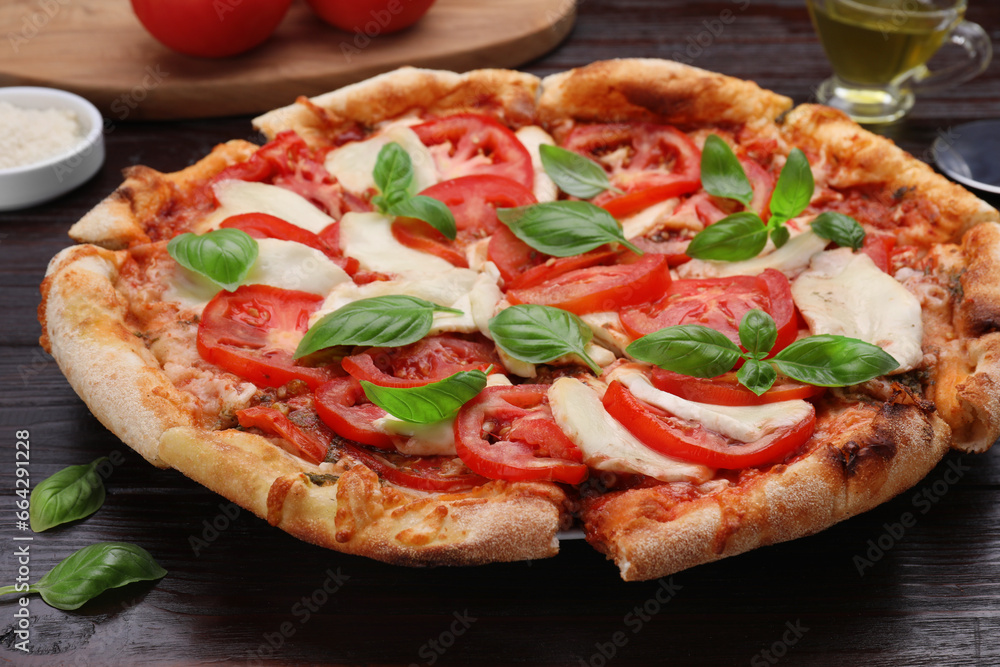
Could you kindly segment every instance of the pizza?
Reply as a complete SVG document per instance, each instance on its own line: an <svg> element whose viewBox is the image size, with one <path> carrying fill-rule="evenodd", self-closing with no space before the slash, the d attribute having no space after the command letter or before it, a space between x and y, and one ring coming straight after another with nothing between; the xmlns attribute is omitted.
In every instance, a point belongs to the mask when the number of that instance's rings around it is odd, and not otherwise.
<svg viewBox="0 0 1000 667"><path fill-rule="evenodd" d="M951 447L978 453L989 448L1000 432L1000 221L996 210L829 107L800 105L748 82L667 61L631 59L602 62L544 78L502 69L458 73L405 68L264 114L253 121L267 142L228 141L183 171L163 174L143 165L126 169L124 183L70 229L75 244L53 258L42 286L42 342L88 407L113 433L155 466L173 468L300 539L338 551L402 565L470 565L554 556L561 531L577 528L631 580L643 580L816 532L886 501L921 480Z"/></svg>

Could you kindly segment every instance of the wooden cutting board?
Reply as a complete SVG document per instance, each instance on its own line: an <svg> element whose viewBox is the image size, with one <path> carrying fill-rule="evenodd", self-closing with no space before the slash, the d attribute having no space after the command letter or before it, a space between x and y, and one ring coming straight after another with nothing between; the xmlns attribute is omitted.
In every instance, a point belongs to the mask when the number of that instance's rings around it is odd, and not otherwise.
<svg viewBox="0 0 1000 667"><path fill-rule="evenodd" d="M260 47L239 56L216 60L193 58L172 52L149 36L133 14L129 0L1 0L0 21L5 37L0 53L0 85L41 85L73 91L91 100L111 120L194 118L256 113L292 103L298 95L315 95L405 65L464 71L482 67L513 67L538 57L558 44L570 32L575 16L575 0L439 0L418 24L400 33L370 38L334 29L316 18L303 0L296 0L274 35Z"/></svg>

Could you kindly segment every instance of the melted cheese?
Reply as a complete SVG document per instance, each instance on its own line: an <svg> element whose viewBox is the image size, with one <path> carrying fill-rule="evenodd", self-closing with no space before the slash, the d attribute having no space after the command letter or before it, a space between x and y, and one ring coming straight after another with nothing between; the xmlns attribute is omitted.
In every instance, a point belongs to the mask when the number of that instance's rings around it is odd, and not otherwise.
<svg viewBox="0 0 1000 667"><path fill-rule="evenodd" d="M631 239L651 233L659 230L675 211L679 202L679 198L672 198L652 205L622 220L623 233L626 239Z"/></svg>
<svg viewBox="0 0 1000 667"><path fill-rule="evenodd" d="M410 455L456 455L453 424L454 418L428 424L419 424L403 421L388 415L373 421L373 427L396 436L403 436L396 441L396 447L399 452Z"/></svg>
<svg viewBox="0 0 1000 667"><path fill-rule="evenodd" d="M896 359L901 366L894 373L903 372L917 367L923 358L922 343L922 312L919 300L894 278L884 273L863 253L854 254L848 247L819 253L813 260L811 267L792 283L793 299L814 334L835 334L859 339L879 346Z"/></svg>
<svg viewBox="0 0 1000 667"><path fill-rule="evenodd" d="M399 243L392 235L391 228L393 217L375 213L361 213L351 212L344 215L340 223L340 245L344 255L357 259L362 269L374 272L393 274L434 273L454 269L453 265L439 257L412 249Z"/></svg>
<svg viewBox="0 0 1000 667"><path fill-rule="evenodd" d="M605 311L586 314L580 317L591 329L597 342L621 356L625 356L626 347L631 343L631 339L625 331L618 313L614 311Z"/></svg>
<svg viewBox="0 0 1000 667"><path fill-rule="evenodd" d="M515 134L530 154L534 173L533 191L538 202L546 202L555 201L558 197L558 188L545 171L541 160L539 148L542 144L555 145L554 139L540 127L531 125L521 128Z"/></svg>
<svg viewBox="0 0 1000 667"><path fill-rule="evenodd" d="M409 189L410 194L416 194L440 180L432 155L413 130L401 124L389 125L385 130L366 140L346 144L329 153L325 161L326 170L333 175L345 189L360 194L376 187L373 174L379 153L386 144L393 142L397 143L409 154L413 166L414 176Z"/></svg>
<svg viewBox="0 0 1000 667"><path fill-rule="evenodd" d="M757 275L769 268L777 269L789 276L795 276L807 268L813 256L822 251L829 242L809 229L794 236L782 247L748 260L732 262L708 260L692 260L678 267L678 275L683 278L706 278L742 275Z"/></svg>
<svg viewBox="0 0 1000 667"><path fill-rule="evenodd" d="M227 218L234 215L248 213L263 213L272 215L314 233L318 233L335 220L305 199L296 193L281 187L260 183L235 180L225 180L215 184L212 189L221 206L199 221L194 230L200 234L216 228Z"/></svg>

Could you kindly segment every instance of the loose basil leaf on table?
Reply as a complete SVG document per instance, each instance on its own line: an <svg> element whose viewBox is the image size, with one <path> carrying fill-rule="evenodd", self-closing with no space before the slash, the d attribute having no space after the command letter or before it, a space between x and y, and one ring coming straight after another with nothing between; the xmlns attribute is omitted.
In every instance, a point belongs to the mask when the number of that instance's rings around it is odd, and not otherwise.
<svg viewBox="0 0 1000 667"><path fill-rule="evenodd" d="M625 192L611 185L606 172L602 166L590 159L573 151L549 144L542 144L539 148L541 162L546 173L560 189L570 195L584 199L592 198L609 189L621 193Z"/></svg>
<svg viewBox="0 0 1000 667"><path fill-rule="evenodd" d="M434 312L447 312L462 315L462 311L440 305L415 297L403 295L386 295L352 302L320 318L307 332L299 343L294 355L297 359L326 348L342 345L361 346L402 346L418 341L428 333L432 325Z"/></svg>
<svg viewBox="0 0 1000 667"><path fill-rule="evenodd" d="M241 230L230 228L224 228L211 231L201 235L186 233L173 238L168 244L168 252L172 258L185 268L203 275L228 291L236 290L248 274L258 257L259 249L257 241Z"/></svg>
<svg viewBox="0 0 1000 667"><path fill-rule="evenodd" d="M509 356L530 363L544 363L569 354L577 354L595 374L600 375L603 370L589 357L585 349L593 334L592 330L577 316L564 310L548 306L528 304L507 307L490 320L488 325L497 346Z"/></svg>
<svg viewBox="0 0 1000 667"><path fill-rule="evenodd" d="M863 228L854 218L837 212L828 211L820 214L811 221L810 225L813 231L822 238L835 242L838 246L851 248L857 250L862 247L866 234Z"/></svg>
<svg viewBox="0 0 1000 667"><path fill-rule="evenodd" d="M36 532L42 532L56 526L86 517L97 511L104 504L106 493L102 480L96 468L109 459L102 457L89 464L69 466L47 478L36 486L30 495L29 516L31 529Z"/></svg>
<svg viewBox="0 0 1000 667"><path fill-rule="evenodd" d="M462 406L482 391L487 381L487 374L479 370L460 371L439 381L416 387L384 387L365 380L359 381L367 398L393 416L404 421L422 424L437 422L454 416Z"/></svg>
<svg viewBox="0 0 1000 667"><path fill-rule="evenodd" d="M426 222L449 239L454 240L457 234L457 229L453 214L443 202L423 195L411 195L409 190L414 178L414 172L410 155L397 142L391 142L383 146L378 155L373 173L373 179L380 192L372 198L372 202L380 212L393 216L415 218Z"/></svg>
<svg viewBox="0 0 1000 667"><path fill-rule="evenodd" d="M717 135L711 134L706 138L701 159L701 179L704 189L711 195L735 200L749 206L753 198L753 190L742 166L728 144Z"/></svg>
<svg viewBox="0 0 1000 667"><path fill-rule="evenodd" d="M558 257L566 257L584 253L610 242L620 243L637 254L642 254L642 251L625 239L620 224L612 215L603 209L588 202L578 201L555 201L521 207L496 209L498 217L520 239L539 252Z"/></svg>

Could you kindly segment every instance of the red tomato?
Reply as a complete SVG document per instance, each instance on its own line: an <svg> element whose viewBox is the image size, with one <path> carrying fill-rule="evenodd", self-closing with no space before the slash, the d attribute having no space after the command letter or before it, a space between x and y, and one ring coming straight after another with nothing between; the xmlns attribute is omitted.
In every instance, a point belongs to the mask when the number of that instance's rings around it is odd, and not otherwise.
<svg viewBox="0 0 1000 667"><path fill-rule="evenodd" d="M308 0L310 6L315 13L328 24L349 32L358 32L370 38L382 34L389 34L406 28L418 21L429 9L435 0Z"/></svg>
<svg viewBox="0 0 1000 667"><path fill-rule="evenodd" d="M448 456L412 456L394 452L381 451L377 452L343 442L344 449L381 477L394 484L420 490L444 492L456 492L470 489L486 483L487 479L470 471L459 458Z"/></svg>
<svg viewBox="0 0 1000 667"><path fill-rule="evenodd" d="M274 407L258 406L238 411L237 416L240 425L245 428L256 427L270 434L277 435L293 445L297 450L298 455L311 463L318 464L325 460L333 435L321 424L313 425L313 428L303 429Z"/></svg>
<svg viewBox="0 0 1000 667"><path fill-rule="evenodd" d="M488 387L461 408L454 423L456 447L459 456L471 470L485 477L510 481L543 480L577 484L587 477L588 469L582 462L582 453L554 422L547 401L547 385L525 385L509 387L501 386Z"/></svg>
<svg viewBox="0 0 1000 667"><path fill-rule="evenodd" d="M733 213L743 210L753 210L765 220L769 217L768 207L775 183L774 177L756 162L747 158L740 158L740 162L751 184L754 196L748 208L736 201L715 197L704 191L697 193L682 202L674 212L672 218L676 220L688 220L697 221L706 226L713 224Z"/></svg>
<svg viewBox="0 0 1000 667"><path fill-rule="evenodd" d="M507 289L516 289L532 287L569 271L612 262L620 253L607 246L602 246L584 254L561 258L553 257L539 252L516 237L510 229L505 226L496 231L490 238L487 250L488 257L497 267L506 284Z"/></svg>
<svg viewBox="0 0 1000 667"><path fill-rule="evenodd" d="M613 153L620 156L610 168L611 183L627 193L621 196L608 190L592 200L618 218L626 217L657 202L696 191L700 186L700 151L687 135L671 126L648 124L603 124L579 125L569 134L564 147L599 161L601 157Z"/></svg>
<svg viewBox="0 0 1000 667"><path fill-rule="evenodd" d="M825 392L825 388L803 383L781 376L771 389L759 396L738 382L735 372L729 372L711 379L697 378L683 375L664 369L654 368L650 378L653 385L661 390L692 401L717 405L738 406L757 405L799 399L806 399L817 396Z"/></svg>
<svg viewBox="0 0 1000 667"><path fill-rule="evenodd" d="M665 256L656 254L644 255L634 263L609 266L597 266L570 271L533 287L508 291L506 297L513 304L536 304L556 307L581 315L589 313L615 310L639 304L647 304L658 299L667 289L671 282L668 265Z"/></svg>
<svg viewBox="0 0 1000 667"><path fill-rule="evenodd" d="M657 232L648 237L637 237L629 240L646 254L659 254L664 255L670 267L676 267L692 259L686 254L687 247L696 234L693 230L671 231ZM636 261L638 257L634 253L629 252L621 254L620 263L630 263Z"/></svg>
<svg viewBox="0 0 1000 667"><path fill-rule="evenodd" d="M471 341L449 336L431 336L401 348L372 348L362 353L346 357L342 361L342 366L352 377L388 387L409 387L420 386L443 379L458 372L478 369L485 371L490 365L501 367L500 360L492 343Z"/></svg>
<svg viewBox="0 0 1000 667"><path fill-rule="evenodd" d="M742 318L749 310L759 309L769 314L775 321L778 331L777 340L770 354L775 354L795 340L798 332L798 325L788 279L776 269L768 269L757 276L737 276L724 278L676 280L668 288L664 297L655 303L624 309L620 314L622 323L631 337L637 338L669 326L687 324L700 324L721 332L739 345L738 327Z"/></svg>
<svg viewBox="0 0 1000 667"><path fill-rule="evenodd" d="M239 2L216 2L212 0L132 0L132 6L138 19L151 35L164 45L186 55L214 58L230 56L244 52L262 43L273 33L291 4L291 0L243 0Z"/></svg>
<svg viewBox="0 0 1000 667"><path fill-rule="evenodd" d="M497 219L496 209L531 205L536 202L534 194L522 185L505 177L488 175L473 175L451 179L434 185L419 193L443 202L451 211L455 219L457 231L456 240L450 240L427 223L416 219L399 219L392 224L392 235L403 245L439 256L457 266L468 267L464 249L473 243L507 227Z"/></svg>
<svg viewBox="0 0 1000 667"><path fill-rule="evenodd" d="M602 402L610 414L647 446L671 457L716 468L739 469L779 462L802 446L811 436L815 428L815 409L807 417L792 427L776 431L750 443L742 443L706 429L697 423L675 417L667 412L640 401L620 382L614 381L609 386Z"/></svg>
<svg viewBox="0 0 1000 667"><path fill-rule="evenodd" d="M339 223L335 222L331 226L337 225L337 242L332 246L324 238L275 216L263 213L245 213L229 217L220 224L220 228L236 228L258 239L269 238L296 242L321 251L349 274L355 273L360 265L357 259L342 256L339 247Z"/></svg>
<svg viewBox="0 0 1000 667"><path fill-rule="evenodd" d="M359 382L352 377L340 377L332 380L318 387L315 392L315 409L321 420L339 436L360 443L384 449L395 449L391 434L374 426L373 422L387 415L382 408L368 401Z"/></svg>
<svg viewBox="0 0 1000 667"><path fill-rule="evenodd" d="M862 247L860 251L866 254L872 259L876 266L884 272L889 273L891 265L892 257L896 244L896 237L889 234L874 232L867 232Z"/></svg>
<svg viewBox="0 0 1000 667"><path fill-rule="evenodd" d="M299 365L293 357L298 342L307 330L309 318L322 304L323 297L309 293L282 289L265 285L243 285L234 292L222 291L212 299L204 309L197 333L197 350L205 360L260 386L279 387L295 379L304 380L312 389L336 375L331 369Z"/></svg>
<svg viewBox="0 0 1000 667"><path fill-rule="evenodd" d="M457 114L419 124L411 128L431 151L438 169L445 180L471 175L481 174L501 176L515 181L528 190L532 190L534 182L534 171L529 153L513 132L489 116L474 114Z"/></svg>

